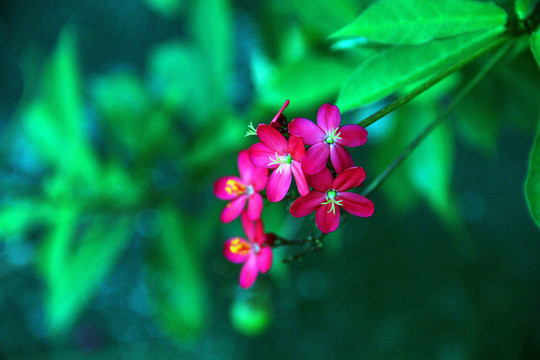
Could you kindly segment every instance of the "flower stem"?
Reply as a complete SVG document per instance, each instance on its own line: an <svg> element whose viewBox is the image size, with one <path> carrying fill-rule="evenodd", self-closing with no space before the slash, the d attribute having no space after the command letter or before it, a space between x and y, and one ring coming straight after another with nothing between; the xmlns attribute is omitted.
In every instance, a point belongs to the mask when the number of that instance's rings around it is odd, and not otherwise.
<svg viewBox="0 0 540 360"><path fill-rule="evenodd" d="M506 32L497 37L467 57L462 59L453 65L441 71L415 88L413 90L372 114L358 123L365 128L387 115L401 106L405 104L433 86L454 72L460 69L488 51L500 45L510 38L510 34Z"/></svg>
<svg viewBox="0 0 540 360"><path fill-rule="evenodd" d="M442 111L437 118L424 129L403 151L364 191L362 195L367 197L373 193L382 183L418 146L431 132L447 118L456 107L484 77L489 71L502 57L508 50L513 43L507 42L504 46L499 49L484 65L476 74L474 77L469 80L466 84L456 95L453 102Z"/></svg>

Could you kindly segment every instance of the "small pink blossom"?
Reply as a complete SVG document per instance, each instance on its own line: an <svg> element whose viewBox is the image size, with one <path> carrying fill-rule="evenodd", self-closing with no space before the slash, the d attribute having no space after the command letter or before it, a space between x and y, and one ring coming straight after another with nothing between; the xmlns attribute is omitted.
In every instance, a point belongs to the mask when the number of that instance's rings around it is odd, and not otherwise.
<svg viewBox="0 0 540 360"><path fill-rule="evenodd" d="M367 131L361 126L352 124L348 125L340 126L341 121L340 112L337 106L328 104L324 104L318 109L317 120L317 124L305 118L295 118L289 125L289 132L293 135L299 136L303 139L305 144L310 146L305 155L302 166L305 174L315 174L321 171L326 166L329 156L333 166L337 173L340 173L347 168L355 166L351 156L344 146L351 147L356 147L364 144L367 140Z"/></svg>
<svg viewBox="0 0 540 360"><path fill-rule="evenodd" d="M320 231L324 233L334 232L338 227L340 219L340 207L347 211L353 215L363 217L368 217L372 215L374 211L374 205L370 200L358 194L346 191L361 185L365 178L365 171L360 167L351 167L338 174L334 180L329 169L325 168L319 173L315 175L307 176L309 183L313 189L309 194L301 197L293 202L290 208L290 213L295 217L303 217L315 211L315 218L316 224Z"/></svg>
<svg viewBox="0 0 540 360"><path fill-rule="evenodd" d="M301 163L305 153L305 147L301 138L293 135L290 136L288 141L279 131L269 125L261 124L257 127L257 134L262 142L252 145L248 150L249 156L252 162L257 166L274 169L268 180L266 193L269 201L273 202L277 202L283 199L290 187L293 175L298 189L301 195L306 195L309 191L306 179L302 170Z"/></svg>
<svg viewBox="0 0 540 360"><path fill-rule="evenodd" d="M241 217L243 227L247 237L247 240L241 237L235 237L227 240L224 246L223 254L230 261L234 263L244 263L240 275L239 282L241 287L246 288L250 287L255 281L259 272L265 273L271 268L273 255L270 246L276 236L272 234L264 234L263 224L260 218L254 222L249 220L245 211Z"/></svg>
<svg viewBox="0 0 540 360"><path fill-rule="evenodd" d="M287 99L282 107L275 116L272 120L269 125L279 130L285 127L286 129L287 121L286 117L282 114L286 107L289 105L290 101Z"/></svg>
<svg viewBox="0 0 540 360"><path fill-rule="evenodd" d="M221 214L221 221L227 223L232 221L238 217L244 208L247 201L247 215L249 219L253 221L260 218L263 205L263 200L259 192L263 190L267 182L267 176L268 170L265 168L257 167L250 161L247 150L241 150L238 156L238 166L240 177L230 176L223 177L215 181L214 186L214 194L219 198L223 200L232 200L226 206Z"/></svg>

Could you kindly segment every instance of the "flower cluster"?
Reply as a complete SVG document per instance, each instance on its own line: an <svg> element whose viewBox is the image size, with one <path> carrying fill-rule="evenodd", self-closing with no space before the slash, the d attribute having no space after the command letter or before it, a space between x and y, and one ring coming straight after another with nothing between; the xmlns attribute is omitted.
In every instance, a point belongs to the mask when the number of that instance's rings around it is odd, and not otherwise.
<svg viewBox="0 0 540 360"><path fill-rule="evenodd" d="M243 264L240 276L240 285L245 288L253 284L259 272L266 273L272 266L272 247L277 236L264 233L261 217L263 206L263 199L260 193L266 188L266 197L271 202L279 202L288 195L293 177L300 197L294 200L289 210L294 217L303 217L315 212L315 224L323 234L335 231L340 223L340 207L353 215L363 217L372 216L374 209L373 203L364 196L348 191L361 185L365 178L365 172L361 167L357 167L346 147L356 147L364 144L367 140L367 131L359 125L341 125L341 117L338 107L325 103L318 110L316 123L304 118L295 118L288 124L283 112L289 103L288 99L270 124L259 124L256 129L252 126L251 134L258 136L260 142L253 144L249 149L240 151L238 158L238 166L240 177L229 176L218 179L214 185L214 193L218 198L230 201L221 213L221 222L228 223L240 216L247 240L241 237L230 238L225 244L224 255L229 261Z"/></svg>

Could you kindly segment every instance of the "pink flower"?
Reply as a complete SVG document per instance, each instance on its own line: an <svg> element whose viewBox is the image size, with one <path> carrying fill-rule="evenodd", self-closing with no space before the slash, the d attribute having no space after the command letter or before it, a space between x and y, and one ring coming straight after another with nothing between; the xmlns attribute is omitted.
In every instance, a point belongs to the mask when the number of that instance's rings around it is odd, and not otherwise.
<svg viewBox="0 0 540 360"><path fill-rule="evenodd" d="M362 127L358 125L350 125L340 126L341 121L340 114L338 107L330 104L323 104L318 111L316 124L309 120L304 118L295 118L289 125L289 130L290 134L302 137L305 144L310 146L305 155L302 166L305 174L315 174L321 171L326 166L329 156L333 166L337 173L340 173L347 168L355 166L351 156L344 146L351 147L356 147L364 144L367 140L367 131Z"/></svg>
<svg viewBox="0 0 540 360"><path fill-rule="evenodd" d="M276 202L283 199L290 187L293 174L298 188L301 195L305 195L310 191L301 166L301 162L305 154L305 147L301 138L293 135L288 140L274 128L268 125L260 124L257 128L257 134L262 142L252 145L248 150L249 156L252 162L256 165L262 167L275 169L269 177L267 185L267 196L269 201Z"/></svg>
<svg viewBox="0 0 540 360"><path fill-rule="evenodd" d="M282 107L278 112L274 118L272 120L269 125L279 130L284 127L286 128L287 120L285 116L282 113L289 104L291 102L287 99Z"/></svg>
<svg viewBox="0 0 540 360"><path fill-rule="evenodd" d="M270 246L275 237L273 234L264 234L263 224L260 218L254 222L249 220L245 211L241 217L244 230L248 239L237 237L232 238L226 241L223 252L225 257L230 261L234 263L244 263L240 275L239 283L241 287L246 288L250 287L255 281L259 272L265 273L271 268L272 262L272 250Z"/></svg>
<svg viewBox="0 0 540 360"><path fill-rule="evenodd" d="M232 221L238 217L244 208L247 201L247 215L250 220L255 220L259 218L261 214L263 205L263 200L259 192L263 190L266 184L268 170L265 168L257 167L250 161L247 150L243 150L239 152L238 161L238 167L241 178L233 176L222 177L214 182L214 194L219 198L223 200L232 200L226 206L221 214L221 221L227 223Z"/></svg>
<svg viewBox="0 0 540 360"><path fill-rule="evenodd" d="M314 188L307 196L303 196L293 202L290 208L290 213L295 217L303 217L315 211L315 218L316 224L320 231L324 233L334 232L338 227L340 219L340 207L346 210L354 216L368 217L372 215L374 211L374 205L370 200L358 194L347 192L349 190L360 185L365 178L365 171L360 167L351 167L341 172L334 180L329 169L325 167L319 174L308 176L309 184Z"/></svg>

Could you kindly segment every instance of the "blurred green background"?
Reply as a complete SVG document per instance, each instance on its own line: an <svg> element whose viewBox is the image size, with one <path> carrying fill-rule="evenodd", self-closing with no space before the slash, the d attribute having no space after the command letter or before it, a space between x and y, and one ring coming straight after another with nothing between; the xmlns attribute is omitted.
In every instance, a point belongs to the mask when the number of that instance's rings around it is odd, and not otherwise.
<svg viewBox="0 0 540 360"><path fill-rule="evenodd" d="M249 123L269 123L286 99L292 100L284 115L314 119L319 105L335 101L341 85L358 63L379 49L349 47L347 52L326 37L352 21L371 1L275 0L271 1L183 0L152 0L3 1L0 6L0 280L0 358L11 359L384 359L540 359L540 235L528 212L523 193L529 151L539 119L540 73L525 45L513 52L484 80L441 128L372 196L376 215L366 219L353 219L325 239L324 248L292 264L280 263L296 249L277 248L272 270L247 291L238 286L239 267L224 260L221 247L227 238L243 234L238 222L222 225L218 216L225 203L212 196L213 182L219 177L236 174L236 154L256 140L243 137ZM366 169L368 184L449 101L456 88L480 67L481 59L368 129L369 143L353 151L355 162ZM266 230L295 240L316 230L307 219L292 219L284 204L269 204L263 212ZM389 101L385 99L342 115L345 123L357 122ZM511 1L496 1L511 14Z"/></svg>

